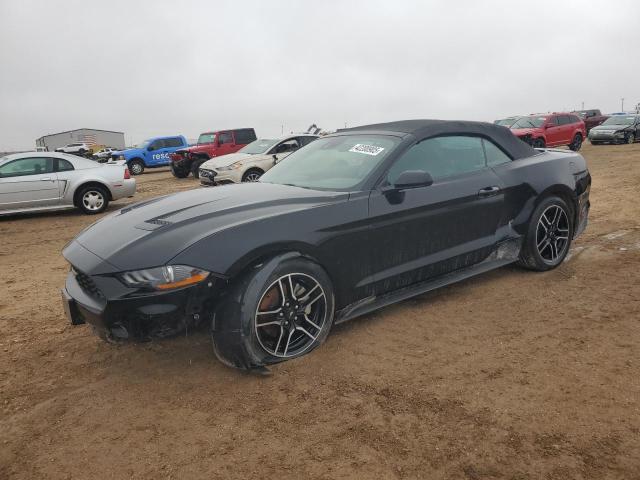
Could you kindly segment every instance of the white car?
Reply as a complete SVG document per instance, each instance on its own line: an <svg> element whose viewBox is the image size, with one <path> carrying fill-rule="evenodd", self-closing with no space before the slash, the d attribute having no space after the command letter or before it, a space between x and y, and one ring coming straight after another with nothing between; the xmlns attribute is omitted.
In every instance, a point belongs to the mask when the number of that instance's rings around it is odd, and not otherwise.
<svg viewBox="0 0 640 480"><path fill-rule="evenodd" d="M84 154L91 151L91 147L85 143L72 143L59 148L55 149L55 152L70 153L75 153Z"/></svg>
<svg viewBox="0 0 640 480"><path fill-rule="evenodd" d="M88 214L95 214L103 212L111 201L133 196L136 189L135 179L131 178L125 162L112 162L101 164L91 160L63 153L45 152L27 152L0 157L0 215L37 211L77 208Z"/></svg>
<svg viewBox="0 0 640 480"><path fill-rule="evenodd" d="M255 182L276 163L298 149L317 139L318 135L304 134L292 134L275 139L258 139L234 153L212 158L201 165L199 171L199 177L202 185L208 186L233 183L248 182Z"/></svg>
<svg viewBox="0 0 640 480"><path fill-rule="evenodd" d="M102 149L94 153L92 157L93 158L100 161L106 161L111 158L112 153L118 151L117 149L108 147L103 149Z"/></svg>

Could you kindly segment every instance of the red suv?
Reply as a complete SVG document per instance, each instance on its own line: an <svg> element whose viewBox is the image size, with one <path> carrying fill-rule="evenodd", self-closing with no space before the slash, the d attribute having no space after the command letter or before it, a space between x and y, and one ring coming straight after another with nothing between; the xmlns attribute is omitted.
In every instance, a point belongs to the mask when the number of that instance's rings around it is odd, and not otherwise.
<svg viewBox="0 0 640 480"><path fill-rule="evenodd" d="M197 179L200 165L211 158L237 152L238 150L257 139L254 128L242 128L229 130L208 132L202 133L199 137L197 144L184 149L177 150L170 155L171 161L171 169L174 176L180 178L186 178L191 172Z"/></svg>
<svg viewBox="0 0 640 480"><path fill-rule="evenodd" d="M520 117L510 128L514 134L524 141L537 148L554 147L566 145L573 151L578 151L587 135L584 121L574 114L570 113L553 113L549 114L532 115Z"/></svg>

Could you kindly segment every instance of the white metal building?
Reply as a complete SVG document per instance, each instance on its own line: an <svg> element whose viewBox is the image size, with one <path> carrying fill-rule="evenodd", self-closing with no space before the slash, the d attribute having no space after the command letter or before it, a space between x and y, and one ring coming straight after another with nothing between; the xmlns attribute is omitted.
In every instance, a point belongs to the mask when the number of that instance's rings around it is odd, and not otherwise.
<svg viewBox="0 0 640 480"><path fill-rule="evenodd" d="M49 151L53 151L57 148L62 147L68 144L84 142L90 145L102 145L119 149L125 149L125 144L124 133L112 131L84 128L73 130L47 135L36 139L36 147L45 147Z"/></svg>

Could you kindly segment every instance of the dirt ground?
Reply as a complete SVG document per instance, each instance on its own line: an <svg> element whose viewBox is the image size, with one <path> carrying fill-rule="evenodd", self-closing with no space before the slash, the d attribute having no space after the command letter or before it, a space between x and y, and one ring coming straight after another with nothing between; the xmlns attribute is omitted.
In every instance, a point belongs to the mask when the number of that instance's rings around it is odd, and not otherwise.
<svg viewBox="0 0 640 480"><path fill-rule="evenodd" d="M206 332L140 345L115 346L102 343L86 326L72 327L64 318L59 292L68 268L60 253L65 243L97 218L71 212L0 219L0 479L174 478L241 479L253 478L500 479L640 479L640 144L616 146L583 147L593 176L591 217L587 231L575 242L569 260L551 273L531 273L511 266L410 300L335 328L324 346L306 357L274 367L271 377L257 377L228 369L215 360ZM138 177L138 199L199 186L194 179L176 180L166 171L153 171Z"/></svg>

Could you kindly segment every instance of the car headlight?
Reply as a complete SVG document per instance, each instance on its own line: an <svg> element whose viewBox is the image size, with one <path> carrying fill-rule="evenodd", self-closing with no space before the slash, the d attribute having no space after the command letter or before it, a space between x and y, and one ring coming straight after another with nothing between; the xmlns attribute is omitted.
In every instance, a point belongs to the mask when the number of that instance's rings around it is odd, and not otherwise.
<svg viewBox="0 0 640 480"><path fill-rule="evenodd" d="M127 286L141 288L149 288L157 290L170 290L196 284L208 278L209 272L201 269L183 265L171 265L147 269L125 272L120 275L121 279Z"/></svg>
<svg viewBox="0 0 640 480"><path fill-rule="evenodd" d="M217 168L217 170L222 171L236 170L242 167L243 163L241 162L237 162L230 165Z"/></svg>
<svg viewBox="0 0 640 480"><path fill-rule="evenodd" d="M124 155L119 155L118 158L118 160L125 160L125 159Z"/></svg>

